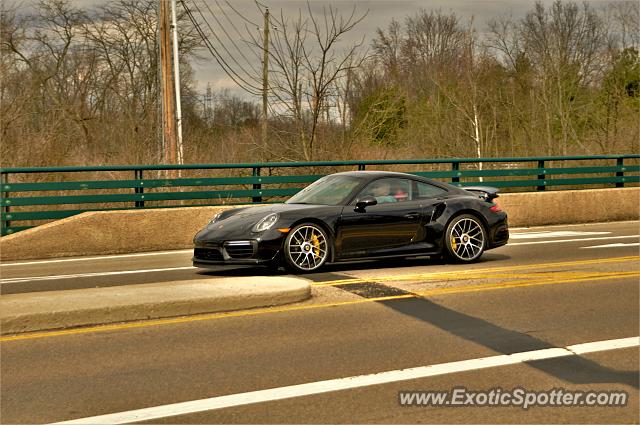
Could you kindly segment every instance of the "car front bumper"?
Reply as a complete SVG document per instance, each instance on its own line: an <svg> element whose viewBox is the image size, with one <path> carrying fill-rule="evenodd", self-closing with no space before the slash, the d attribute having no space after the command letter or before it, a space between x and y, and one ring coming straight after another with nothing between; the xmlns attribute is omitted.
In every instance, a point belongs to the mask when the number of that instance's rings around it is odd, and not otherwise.
<svg viewBox="0 0 640 425"><path fill-rule="evenodd" d="M192 260L194 267L206 268L210 266L229 265L256 265L273 263L278 260L281 252L286 235L277 231L268 231L256 238L250 239L240 239L196 240L194 242L194 255Z"/></svg>

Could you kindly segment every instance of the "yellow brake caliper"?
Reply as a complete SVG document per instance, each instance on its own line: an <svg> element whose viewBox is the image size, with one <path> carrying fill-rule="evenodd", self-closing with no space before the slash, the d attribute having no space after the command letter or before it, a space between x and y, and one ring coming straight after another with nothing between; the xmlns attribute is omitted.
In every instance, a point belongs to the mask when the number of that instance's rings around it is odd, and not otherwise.
<svg viewBox="0 0 640 425"><path fill-rule="evenodd" d="M455 240L455 238L452 234L451 239L451 245L453 250L456 251L457 249L457 244Z"/></svg>
<svg viewBox="0 0 640 425"><path fill-rule="evenodd" d="M314 254L318 257L320 257L320 244L318 239L316 235L312 233L311 240L314 247Z"/></svg>

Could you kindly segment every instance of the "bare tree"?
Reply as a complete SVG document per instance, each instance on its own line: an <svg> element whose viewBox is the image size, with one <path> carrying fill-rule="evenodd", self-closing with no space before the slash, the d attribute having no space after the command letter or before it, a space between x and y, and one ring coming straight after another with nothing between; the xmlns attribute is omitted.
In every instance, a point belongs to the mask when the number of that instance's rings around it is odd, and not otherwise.
<svg viewBox="0 0 640 425"><path fill-rule="evenodd" d="M557 120L560 125L560 153L567 154L570 141L582 145L573 123L573 117L578 103L576 97L580 88L588 86L601 77L603 68L599 57L605 46L606 34L600 18L594 10L585 3L580 7L576 3L555 1L548 11L540 2L536 3L535 9L526 16L521 25L521 34L524 49L533 66L538 69L538 74L542 84L541 96L548 118L548 128L552 127L551 118Z"/></svg>
<svg viewBox="0 0 640 425"><path fill-rule="evenodd" d="M627 1L623 0L609 3L606 8L605 18L610 31L609 30L610 44L615 48L621 50L632 48L637 50L640 49L640 4L636 1Z"/></svg>
<svg viewBox="0 0 640 425"><path fill-rule="evenodd" d="M307 3L307 16L300 11L297 18L291 20L284 17L282 11L279 18L275 18L277 28L271 41L269 52L272 64L269 83L272 106L276 111L285 112L293 119L304 160L313 160L319 125L322 119L322 112L329 108L338 95L336 90L338 82L348 77L351 71L358 68L367 55L360 51L363 40L354 43L343 51L339 51L339 40L355 27L367 14L357 15L355 7L346 19L334 7L323 8L323 16L317 16L313 13L310 3Z"/></svg>
<svg viewBox="0 0 640 425"><path fill-rule="evenodd" d="M430 11L422 10L415 15L407 17L405 22L406 32L406 37L403 44L403 52L409 67L416 67L424 72L428 72L431 76L436 76L440 73L455 70L457 62L464 56L467 45L467 36L465 31L461 29L459 17L453 13L447 14L440 11Z"/></svg>
<svg viewBox="0 0 640 425"><path fill-rule="evenodd" d="M91 119L83 102L83 95L88 91L88 82L84 77L91 72L94 63L89 55L85 55L81 45L76 46L76 42L80 36L80 29L86 18L85 13L63 0L44 0L38 3L33 13L13 18L13 25L4 28L2 40L4 52L8 53L14 62L13 74L19 79L22 92L12 92L14 105L20 103L24 114L39 118L29 129L27 140L43 140L50 141L52 137L60 137L63 133L77 135L86 143L89 139L87 120ZM60 152L62 156L74 146L67 139L68 147ZM6 136L8 129L5 124L4 133ZM17 128L16 132L26 130Z"/></svg>
<svg viewBox="0 0 640 425"><path fill-rule="evenodd" d="M386 73L399 78L403 65L402 51L404 38L402 32L402 27L399 21L393 18L387 27L386 31L382 29L378 28L376 32L376 37L372 42L373 49L377 62L383 65Z"/></svg>
<svg viewBox="0 0 640 425"><path fill-rule="evenodd" d="M156 0L114 0L90 13L76 7L69 0L41 0L27 15L3 14L2 51L2 61L8 67L2 82L3 106L11 106L2 117L4 139L9 143L19 143L31 147L33 143L56 146L52 153L34 148L33 158L52 156L48 161L84 163L119 158L129 161L147 162L156 160L158 87L157 83ZM180 48L184 58L189 58L198 44L182 24ZM21 125L11 125L19 120Z"/></svg>

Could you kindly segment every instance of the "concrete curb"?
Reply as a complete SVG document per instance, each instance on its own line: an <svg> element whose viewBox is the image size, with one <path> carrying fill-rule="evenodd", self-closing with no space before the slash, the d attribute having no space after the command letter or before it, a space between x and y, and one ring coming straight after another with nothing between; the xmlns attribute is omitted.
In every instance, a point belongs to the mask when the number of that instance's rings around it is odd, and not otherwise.
<svg viewBox="0 0 640 425"><path fill-rule="evenodd" d="M130 321L152 319L236 310L279 305L305 300L311 296L310 281L295 277L243 277L197 280L91 289L43 292L0 296L0 334L8 334Z"/></svg>

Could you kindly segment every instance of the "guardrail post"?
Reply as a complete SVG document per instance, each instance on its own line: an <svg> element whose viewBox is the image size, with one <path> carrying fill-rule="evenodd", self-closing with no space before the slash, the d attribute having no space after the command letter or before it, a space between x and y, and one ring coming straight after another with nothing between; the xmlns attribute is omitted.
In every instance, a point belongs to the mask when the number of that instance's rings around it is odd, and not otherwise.
<svg viewBox="0 0 640 425"><path fill-rule="evenodd" d="M452 171L459 171L460 167L460 164L457 162L453 162L451 163L452 167L451 166ZM459 183L460 181L460 177L457 175L452 177L452 183Z"/></svg>
<svg viewBox="0 0 640 425"><path fill-rule="evenodd" d="M623 167L624 165L624 158L621 157L616 160L616 165L619 167ZM616 177L624 177L624 171L617 171L616 173ZM624 187L624 181L620 181L622 182L617 182L615 183L615 187Z"/></svg>
<svg viewBox="0 0 640 425"><path fill-rule="evenodd" d="M144 195L143 178L143 170L135 170L134 172L134 176L136 180L140 180L140 186L134 188L136 194L141 194L142 196ZM143 200L136 200L135 203L135 207L138 208L144 208L145 206L145 201Z"/></svg>
<svg viewBox="0 0 640 425"><path fill-rule="evenodd" d="M358 171L364 171L366 166L364 165L366 164L358 164Z"/></svg>
<svg viewBox="0 0 640 425"><path fill-rule="evenodd" d="M537 176L538 182L539 180L542 184L537 186L536 190L541 191L542 191L546 190L546 186L545 184L546 174L540 174ZM544 160L540 160L539 162L538 160L538 169L544 169L545 167L545 162Z"/></svg>
<svg viewBox="0 0 640 425"><path fill-rule="evenodd" d="M10 206L5 204L5 202L2 202L2 207L1 211L5 214L5 218L1 219L1 226L0 235L4 235L6 230L10 227L10 221L8 218L8 214L10 214ZM7 173L0 173L0 184L4 185L9 182L8 175ZM0 192L2 194L2 198L8 198L10 194L9 192Z"/></svg>
<svg viewBox="0 0 640 425"><path fill-rule="evenodd" d="M254 167L253 169L252 176L254 177L258 177L260 176L261 168L259 167ZM261 183L260 184L261 179L258 179L258 183L254 183L253 185L253 189L256 190L262 190ZM253 203L261 203L262 201L262 196L255 196L251 199Z"/></svg>

